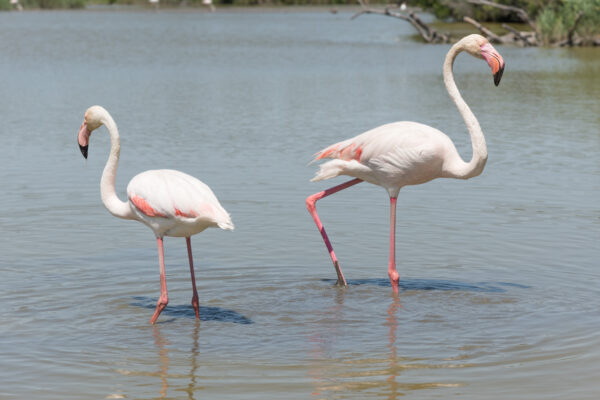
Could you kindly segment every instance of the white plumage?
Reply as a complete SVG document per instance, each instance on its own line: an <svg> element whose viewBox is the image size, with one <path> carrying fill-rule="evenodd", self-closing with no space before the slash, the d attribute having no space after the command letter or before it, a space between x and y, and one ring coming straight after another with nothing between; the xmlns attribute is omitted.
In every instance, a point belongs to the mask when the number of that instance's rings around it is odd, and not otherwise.
<svg viewBox="0 0 600 400"><path fill-rule="evenodd" d="M159 236L187 237L203 231L209 227L217 227L230 230L234 229L230 216L221 205L212 191L207 185L194 177L176 170L162 169L164 170L149 170L136 175L128 184L127 193L130 204L140 221L147 225ZM160 216L150 216L137 208L133 199L142 197Z"/></svg>
<svg viewBox="0 0 600 400"><path fill-rule="evenodd" d="M99 106L92 106L86 112L78 136L78 142L83 156L87 158L89 140L91 133L102 125L106 126L111 138L111 146L110 153L101 178L101 194L102 202L110 213L120 218L138 220L152 229L157 239L159 258L161 293L155 312L150 322L154 323L168 302L164 262L163 236L186 237L193 291L192 304L198 319L199 313L198 297L195 282L190 236L203 231L210 226L228 230L234 229L230 216L221 205L210 188L199 180L180 171L166 169L145 171L135 176L130 182L127 188L128 202L121 201L116 195L115 183L120 151L120 140L117 125L107 111Z"/></svg>
<svg viewBox="0 0 600 400"><path fill-rule="evenodd" d="M333 158L333 160L320 165L320 169L311 181L318 181L331 178L340 175L349 175L386 188L391 197L396 197L402 186L421 184L443 175L444 160L449 159L448 155L458 156L458 152L450 138L440 131L426 125L413 122L404 121L387 124L368 131L350 139L334 144L322 150L315 155L315 160L326 158Z"/></svg>
<svg viewBox="0 0 600 400"><path fill-rule="evenodd" d="M384 187L390 196L390 250L388 273L394 291L398 292L399 275L396 269L395 258L395 229L397 197L401 188L408 185L422 184L436 178L451 178L466 179L479 175L483 170L487 160L487 149L483 133L477 120L466 103L462 98L454 81L452 69L455 58L460 52L465 51L475 57L484 59L491 68L494 76L494 83L498 85L504 69L504 62L501 56L484 37L474 34L465 37L455 44L447 54L443 68L444 82L449 95L456 105L467 126L471 138L473 154L469 162L463 161L450 138L437 129L419 123L406 121L387 124L327 147L316 154L314 161L327 158L333 159L322 164L313 181L320 181L342 175L353 176L355 179L309 196L305 202L323 238L338 275L338 284L346 286L346 282L333 249L316 211L316 201L344 189L364 181Z"/></svg>

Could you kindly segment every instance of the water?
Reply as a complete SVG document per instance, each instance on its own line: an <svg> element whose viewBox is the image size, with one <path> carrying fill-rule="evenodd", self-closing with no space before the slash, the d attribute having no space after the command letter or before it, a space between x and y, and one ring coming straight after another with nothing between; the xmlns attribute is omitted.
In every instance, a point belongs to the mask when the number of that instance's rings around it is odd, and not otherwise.
<svg viewBox="0 0 600 400"><path fill-rule="evenodd" d="M412 119L447 131L465 158L470 158L470 145L464 124L441 84L441 64L448 46L426 46L414 41L412 28L404 22L367 15L350 22L350 13L296 12L33 12L0 14L1 136L0 246L2 277L0 285L0 399L204 398L217 399L513 398L526 399L596 399L600 392L599 236L600 153L600 54L597 49L526 49L500 47L507 64L502 84L496 89L486 64L463 55L455 62L457 84L486 132L490 157L483 175L470 181L440 180L401 191L398 210L398 263L401 280L401 295L395 299L387 280L388 199L384 190L364 183L319 202L319 210L350 284L346 290L333 287L335 274L317 230L304 207L305 196L342 181L309 183L316 166L306 166L312 154L329 144L387 122ZM111 217L100 202L99 179L109 148L105 130L93 134L87 163L75 144L84 109L93 104L105 105L121 128L122 151L116 186L123 199L128 180L141 170L172 167L195 175L211 186L237 225L234 232L210 230L192 238L202 316L198 323L193 316L185 240L165 239L169 305L155 326L148 325L160 289L154 237L144 225Z"/></svg>

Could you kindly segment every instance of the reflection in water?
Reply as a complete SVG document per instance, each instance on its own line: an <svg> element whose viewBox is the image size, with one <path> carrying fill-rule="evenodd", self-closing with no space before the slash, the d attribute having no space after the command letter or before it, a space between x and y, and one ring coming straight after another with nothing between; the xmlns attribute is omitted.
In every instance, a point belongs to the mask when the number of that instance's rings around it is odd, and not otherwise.
<svg viewBox="0 0 600 400"><path fill-rule="evenodd" d="M174 318L167 320L162 320L152 326L152 336L154 340L154 348L157 352L160 368L154 372L119 369L118 372L125 375L151 378L148 385L154 388L157 376L160 380L160 387L157 398L162 399L171 398L166 394L170 389L187 393L187 399L194 399L194 391L206 388L197 384L198 375L199 337L202 321L209 321L228 322L243 325L250 325L255 324L252 320L232 310L219 307L200 306L200 319L196 321L194 309L190 305L176 305L167 307L163 312L164 315L169 315ZM172 331L174 319L181 317L194 321L193 331L187 336L182 337L180 331ZM145 308L151 308L156 299L142 296L136 296L130 305ZM164 334L170 332L175 332L178 336L170 341ZM152 359L147 362L153 370L157 360ZM183 340L185 344L180 351L177 340ZM182 358L181 353L187 355Z"/></svg>
<svg viewBox="0 0 600 400"><path fill-rule="evenodd" d="M186 390L188 395L188 399L193 400L194 396L193 394L196 387L196 372L198 367L197 365L197 361L199 350L198 340L200 325L200 321L196 319L193 334L192 346L191 351L191 363L190 378L190 382Z"/></svg>
<svg viewBox="0 0 600 400"><path fill-rule="evenodd" d="M399 371L397 358L396 337L396 332L398 325L396 313L401 307L401 305L398 294L393 293L393 300L388 309L388 313L387 324L389 328L389 341L390 363L390 375L387 381L389 382L390 388L390 392L389 399L396 399L398 396L398 386L396 380Z"/></svg>
<svg viewBox="0 0 600 400"><path fill-rule="evenodd" d="M168 386L167 375L169 363L168 351L165 345L168 345L168 341L160 334L160 329L157 325L153 325L153 336L155 343L155 345L158 350L158 354L160 362L160 368L158 374L160 378L161 382L161 387L159 393L159 398L163 399L166 397Z"/></svg>
<svg viewBox="0 0 600 400"><path fill-rule="evenodd" d="M186 387L181 390L187 393L187 399L194 400L194 391L202 387L196 385L198 364L197 361L199 353L199 345L198 341L200 328L200 321L196 320L191 341L189 373L184 374L176 373L169 373L170 358L169 353L170 351L168 347L170 344L169 340L165 338L161 332L161 328L159 324L152 325L153 330L152 334L160 365L156 372L138 372L126 370L118 370L121 374L125 375L142 376L155 378L157 376L160 380L160 386L157 399L166 399L168 389L175 386L169 383L169 379L184 380L189 381Z"/></svg>
<svg viewBox="0 0 600 400"><path fill-rule="evenodd" d="M337 336L337 331L340 326L342 318L342 308L346 291L343 287L334 289L335 295L335 304L327 308L323 313L323 320L321 322L326 329L320 332L316 332L309 337L310 342L315 344L310 350L311 362L309 368L308 375L314 382L315 389L311 395L320 399L323 392L331 390L331 386L335 385L335 380L328 378L328 365L321 361L328 361L327 355L332 351L332 344Z"/></svg>
<svg viewBox="0 0 600 400"><path fill-rule="evenodd" d="M392 294L392 300L387 309L387 316L383 325L386 329L388 340L383 355L374 354L369 357L357 358L355 352L336 357L336 338L342 336L343 330L348 329L348 320L344 311L344 295L347 290L339 288L335 296L335 305L326 310L324 317L321 321L323 330L311 336L311 340L315 345L311 352L312 364L308 375L313 379L316 390L312 394L315 399L328 398L332 393L340 398L355 397L357 393L371 394L376 393L392 400L405 396L410 391L462 386L458 383L423 382L423 373L419 374L419 382L406 382L407 379L415 379L406 371L449 368L465 368L468 364L453 363L448 359L433 363L422 357L418 358L399 356L397 343L398 315L403 309L399 295ZM404 373L404 382L400 379Z"/></svg>

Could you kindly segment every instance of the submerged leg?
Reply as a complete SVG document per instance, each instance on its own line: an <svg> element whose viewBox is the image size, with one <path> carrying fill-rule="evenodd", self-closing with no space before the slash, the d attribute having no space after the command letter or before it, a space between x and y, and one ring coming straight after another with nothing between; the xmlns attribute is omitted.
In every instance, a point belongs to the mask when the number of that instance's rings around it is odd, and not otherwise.
<svg viewBox="0 0 600 400"><path fill-rule="evenodd" d="M158 301L154 314L150 320L150 324L154 324L156 320L162 311L168 303L168 297L166 283L164 258L163 239L162 237L157 237L157 241L159 261L160 275L161 294Z"/></svg>
<svg viewBox="0 0 600 400"><path fill-rule="evenodd" d="M322 236L335 268L338 277L337 282L338 285L347 286L347 283L340 268L339 263L324 228L316 211L316 201L342 190L362 182L363 181L357 178L323 191L317 193L310 196L306 199L306 204L309 212L313 218Z"/></svg>
<svg viewBox="0 0 600 400"><path fill-rule="evenodd" d="M397 197L390 197L390 243L389 264L388 273L393 290L395 294L398 294L399 288L399 275L396 269L395 254L395 238L396 216L396 207Z"/></svg>
<svg viewBox="0 0 600 400"><path fill-rule="evenodd" d="M196 319L199 319L199 303L197 291L196 286L192 254L191 243L190 237L186 237L187 248L190 268L191 277L193 292L192 302L191 303L195 311Z"/></svg>

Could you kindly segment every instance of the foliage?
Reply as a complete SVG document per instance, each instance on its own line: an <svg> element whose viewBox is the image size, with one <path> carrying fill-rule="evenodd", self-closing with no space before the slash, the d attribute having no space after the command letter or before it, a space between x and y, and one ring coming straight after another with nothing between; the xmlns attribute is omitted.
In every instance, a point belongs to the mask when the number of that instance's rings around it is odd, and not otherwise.
<svg viewBox="0 0 600 400"><path fill-rule="evenodd" d="M34 9L35 8L49 9L66 8L83 8L88 4L119 4L147 6L149 0L19 0L24 8ZM237 6L284 5L357 5L356 0L213 0L214 5ZM160 0L160 5L174 7L185 5L195 7L199 7L203 6L202 0ZM0 0L0 10L5 9L11 9L10 0ZM373 2L385 2L388 0L373 0Z"/></svg>
<svg viewBox="0 0 600 400"><path fill-rule="evenodd" d="M86 6L86 0L20 0L21 5L26 9L39 8L44 9L48 9L83 8Z"/></svg>
<svg viewBox="0 0 600 400"><path fill-rule="evenodd" d="M542 38L546 44L559 41L564 40L568 33L569 29L576 27L575 32L581 37L585 38L600 34L600 0L565 0L567 1L554 2L543 9L538 15L536 20L539 32Z"/></svg>
<svg viewBox="0 0 600 400"><path fill-rule="evenodd" d="M556 43L574 35L589 41L600 34L600 0L493 0L499 4L517 7L525 10L536 24L538 37L546 44ZM419 7L434 14L439 19L461 21L465 15L482 22L522 22L517 13L485 5L474 5L465 0L371 0L370 3L399 3L404 2L410 7ZM84 8L87 3L122 4L134 4L148 6L148 0L20 0L21 5L25 8L40 8L45 9L68 8ZM215 5L251 6L268 5L329 5L356 4L356 0L213 0ZM173 6L186 5L196 7L203 7L202 0L160 0L160 4L164 6ZM13 8L9 0L0 0L0 10L9 10Z"/></svg>
<svg viewBox="0 0 600 400"><path fill-rule="evenodd" d="M555 43L565 40L572 29L581 38L590 40L596 35L600 35L600 0L493 0L499 4L516 7L526 11L531 19L535 21L538 35L545 44ZM461 21L465 15L482 22L523 22L517 13L485 5L473 5L466 1L452 0L413 0L406 2L411 6L418 6L433 13L439 19Z"/></svg>

